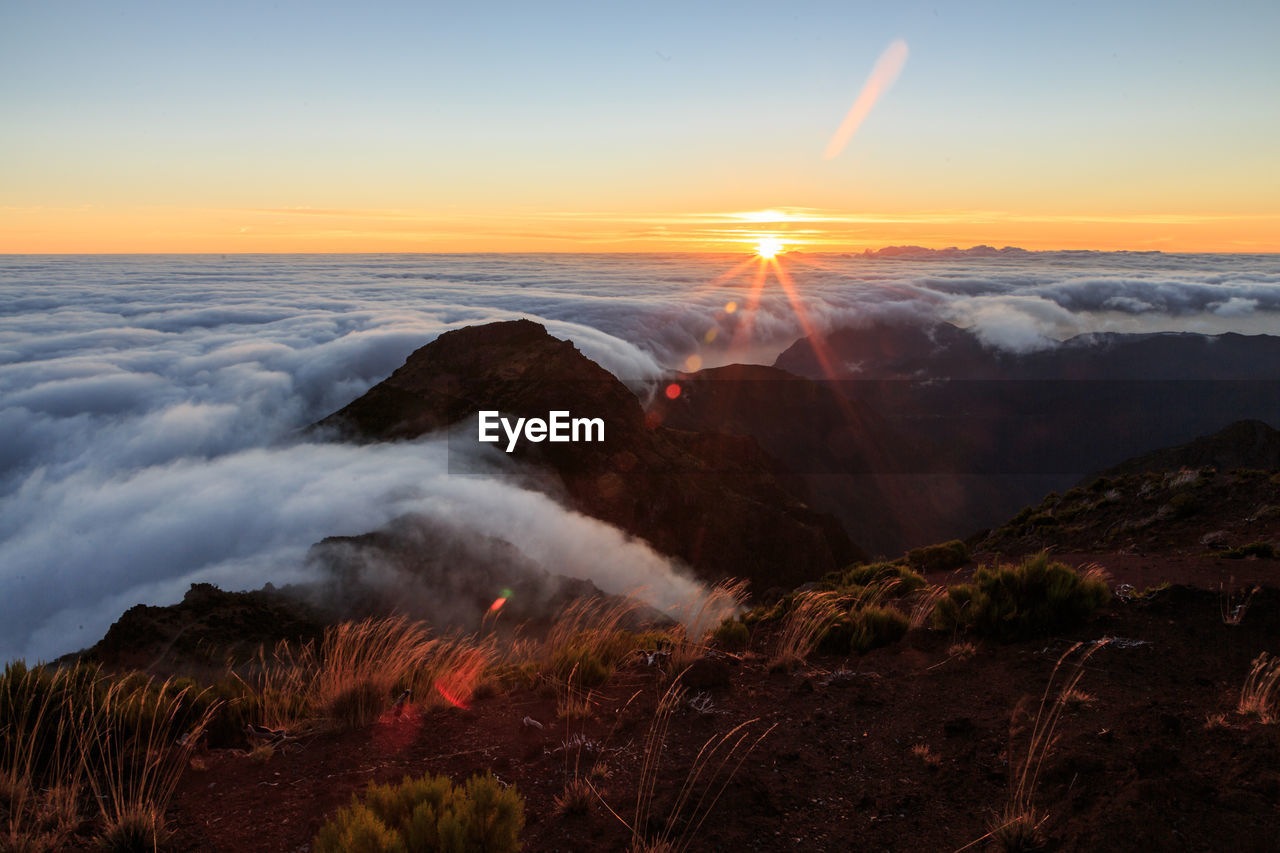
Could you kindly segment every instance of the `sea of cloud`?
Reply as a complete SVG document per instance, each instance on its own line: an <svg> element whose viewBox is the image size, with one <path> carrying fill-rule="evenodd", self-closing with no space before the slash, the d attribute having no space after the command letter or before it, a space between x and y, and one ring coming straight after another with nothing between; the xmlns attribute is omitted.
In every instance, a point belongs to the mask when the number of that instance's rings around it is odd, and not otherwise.
<svg viewBox="0 0 1280 853"><path fill-rule="evenodd" d="M1048 347L1071 335L1099 331L1280 332L1280 256L1053 253L1017 257L877 259L832 255L788 255L789 288L767 271L757 294L755 266L739 269L742 256L630 255L0 257L0 660L48 658L92 644L129 605L176 601L191 582L207 580L232 589L306 580L305 551L325 535L359 535L409 511L443 521L461 535L500 534L547 570L589 578L608 591L645 587L651 602L664 607L684 601L696 588L666 559L605 525L572 512L476 461L477 475L461 476L437 440L361 448L300 438L296 431L350 401L398 367L411 352L452 327L503 319L532 317L640 390L670 370L740 360L767 363L808 330L825 331L885 317L950 321L973 327L992 346L1022 350Z"/></svg>

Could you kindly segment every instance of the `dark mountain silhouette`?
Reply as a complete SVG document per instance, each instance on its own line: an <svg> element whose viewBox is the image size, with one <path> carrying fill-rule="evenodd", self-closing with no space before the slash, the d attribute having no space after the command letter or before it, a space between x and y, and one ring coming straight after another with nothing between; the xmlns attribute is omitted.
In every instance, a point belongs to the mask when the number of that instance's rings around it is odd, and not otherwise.
<svg viewBox="0 0 1280 853"><path fill-rule="evenodd" d="M447 333L413 353L402 367L351 404L316 425L357 441L403 440L450 427L450 452L473 452L477 447L477 411L498 410L506 417L547 417L549 411L560 410L605 421L605 441L598 443L521 443L511 455L525 473L539 471L568 505L647 541L659 551L679 558L705 578L740 577L766 587L798 583L845 564L859 554L835 518L812 511L783 486L774 475L776 464L750 436L680 430L649 420L635 395L621 382L579 352L572 343L551 337L541 325L522 320L464 328Z"/></svg>
<svg viewBox="0 0 1280 853"><path fill-rule="evenodd" d="M677 376L681 392L674 400L660 394L650 405L651 415L671 426L694 431L719 431L753 437L787 470L784 479L814 506L839 517L852 539L873 553L898 553L909 543L934 542L954 528L953 507L935 504L952 498L945 489L901 488L900 471L931 467L923 460L937 456L937 451L896 429L863 402L847 397L838 385L799 377L774 367L754 365L730 365ZM934 523L941 518L948 520L943 526Z"/></svg>
<svg viewBox="0 0 1280 853"><path fill-rule="evenodd" d="M948 496L919 508L912 522L934 539L968 535L971 531L996 524L1049 491L1065 489L1087 475L1162 446L1178 445L1246 418L1280 424L1280 337L1263 335L1105 334L1079 336L1047 350L1019 354L988 348L970 331L945 323L925 327L885 322L831 333L816 349L812 340L802 339L777 358L776 367L828 384L876 414L901 445L920 448L880 481L907 495L924 489ZM816 493L814 506L830 510L837 497ZM923 544L923 540L907 535L898 548ZM866 489L850 480L842 486L846 492Z"/></svg>
<svg viewBox="0 0 1280 853"><path fill-rule="evenodd" d="M836 330L824 338L818 351L809 337L800 339L776 358L775 366L796 374L817 379L883 380L890 379L1136 381L1280 381L1280 336L1227 334L1161 333L1136 334L1104 333L1077 336L1048 348L1018 354L986 346L974 332L944 322L931 325L884 322Z"/></svg>
<svg viewBox="0 0 1280 853"><path fill-rule="evenodd" d="M1190 469L1212 468L1222 471L1229 471L1233 469L1280 470L1280 432L1259 420L1241 420L1215 433L1195 439L1185 444L1160 449L1125 461L1102 472L1098 476L1115 477L1138 472L1166 472Z"/></svg>
<svg viewBox="0 0 1280 853"><path fill-rule="evenodd" d="M304 643L319 638L325 626L341 619L341 614L329 608L312 606L304 602L297 587L277 588L269 584L258 591L228 592L207 583L194 583L179 603L166 606L136 605L121 615L99 642L87 650L67 656L66 661L83 660L98 662L115 669L137 668L152 673L184 672L188 675L204 666L215 672L229 659L244 661L255 656L261 646L269 649L278 642Z"/></svg>

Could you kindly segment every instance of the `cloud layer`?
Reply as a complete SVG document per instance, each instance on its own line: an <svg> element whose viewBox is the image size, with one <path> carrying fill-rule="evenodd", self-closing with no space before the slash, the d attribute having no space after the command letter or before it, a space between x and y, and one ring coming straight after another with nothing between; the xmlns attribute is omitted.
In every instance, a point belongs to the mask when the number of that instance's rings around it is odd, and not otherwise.
<svg viewBox="0 0 1280 853"><path fill-rule="evenodd" d="M128 605L174 601L197 579L239 589L302 579L302 554L322 536L363 533L405 512L422 512L469 531L502 535L547 570L589 577L610 591L646 585L654 602L670 605L693 590L662 557L609 528L495 476L449 477L436 442L365 448L299 442L294 431L347 403L400 365L408 354L451 327L522 316L535 318L622 378L643 384L697 356L704 367L736 360L768 362L804 332L792 298L818 331L888 316L950 320L975 327L993 347L1041 348L1076 333L1107 330L1276 331L1280 324L1280 260L1271 256L1183 256L1065 253L1014 258L881 260L825 255L787 257L796 295L790 298L771 275L753 296L754 269L724 279L740 256L343 256L0 258L0 598L0 658L53 656L93 643Z"/></svg>

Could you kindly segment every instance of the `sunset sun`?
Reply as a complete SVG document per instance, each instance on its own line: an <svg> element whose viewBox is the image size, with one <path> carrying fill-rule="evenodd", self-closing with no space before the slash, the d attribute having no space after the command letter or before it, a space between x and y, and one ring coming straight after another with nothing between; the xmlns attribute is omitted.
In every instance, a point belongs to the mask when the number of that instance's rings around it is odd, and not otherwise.
<svg viewBox="0 0 1280 853"><path fill-rule="evenodd" d="M782 242L778 239L773 237L766 237L757 241L755 251L758 256L764 259L772 259L782 250L783 246Z"/></svg>

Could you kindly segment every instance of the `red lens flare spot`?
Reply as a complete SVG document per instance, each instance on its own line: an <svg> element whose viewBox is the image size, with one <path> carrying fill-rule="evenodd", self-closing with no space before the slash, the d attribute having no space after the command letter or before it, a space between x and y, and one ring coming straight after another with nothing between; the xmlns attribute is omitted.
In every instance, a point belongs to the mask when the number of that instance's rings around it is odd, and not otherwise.
<svg viewBox="0 0 1280 853"><path fill-rule="evenodd" d="M681 386L677 383L672 383L665 387L665 396L669 399L673 400L679 397L681 393Z"/></svg>
<svg viewBox="0 0 1280 853"><path fill-rule="evenodd" d="M505 604L508 598L504 597L499 597L491 605L489 609L490 612L495 612L501 609Z"/></svg>
<svg viewBox="0 0 1280 853"><path fill-rule="evenodd" d="M440 681L438 681L433 685L437 691L447 702L456 707L463 710L467 710L469 706L463 701L461 696L457 695L454 691Z"/></svg>

